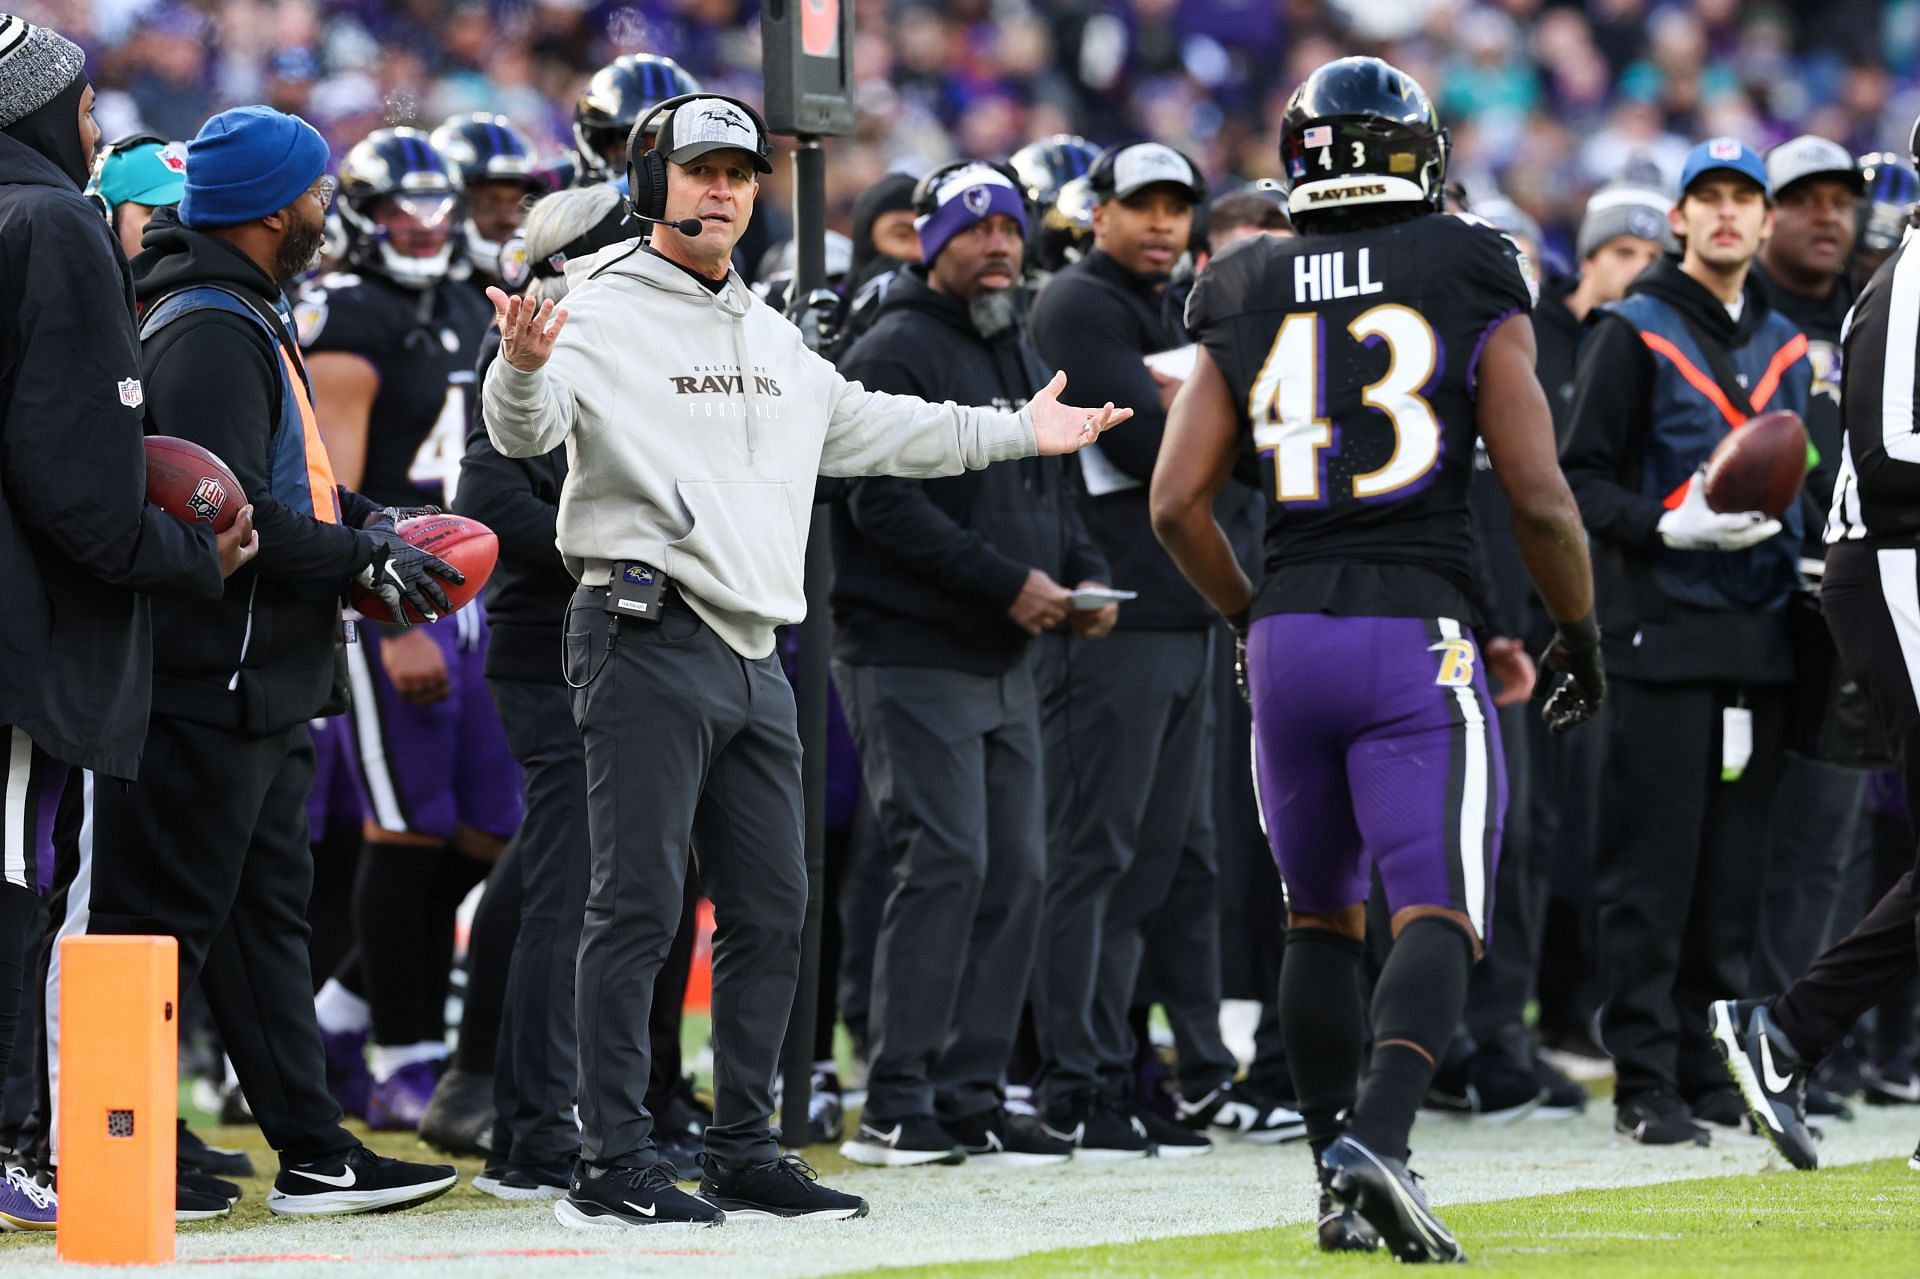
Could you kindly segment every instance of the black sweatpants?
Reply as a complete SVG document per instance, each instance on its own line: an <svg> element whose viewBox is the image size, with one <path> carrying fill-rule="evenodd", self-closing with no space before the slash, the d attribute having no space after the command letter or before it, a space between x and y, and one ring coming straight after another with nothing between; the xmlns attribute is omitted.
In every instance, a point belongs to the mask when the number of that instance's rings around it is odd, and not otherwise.
<svg viewBox="0 0 1920 1279"><path fill-rule="evenodd" d="M324 1159L356 1146L326 1088L323 1050L313 1008L306 908L314 873L305 805L314 775L314 752L305 722L259 738L157 715L150 722L141 775L133 784L82 774L78 854L59 935L172 935L179 942L180 990L199 980L245 1096L269 1143L287 1163ZM59 964L56 950L48 973L47 1014L54 1149L57 1160Z"/></svg>
<svg viewBox="0 0 1920 1279"><path fill-rule="evenodd" d="M1910 812L1920 830L1920 704L1916 703L1916 671L1920 668L1920 554L1913 546L1880 548L1845 542L1830 548L1822 590L1822 607L1838 646L1843 666L1867 693L1899 759ZM1805 1060L1815 1062L1831 1051L1863 1012L1920 970L1920 899L1914 887L1915 870L1908 870L1845 937L1823 953L1775 1004L1777 1021Z"/></svg>
<svg viewBox="0 0 1920 1279"><path fill-rule="evenodd" d="M1707 1007L1715 999L1745 997L1764 880L1770 803L1784 760L1787 694L1784 686L1658 685L1617 678L1609 688L1611 711L1598 855L1599 941L1606 996L1602 1025L1606 1046L1615 1059L1619 1102L1654 1094L1675 1095L1688 1102L1727 1084L1707 1031ZM1722 736L1725 710L1742 700L1752 715L1752 753L1737 781L1722 781Z"/></svg>

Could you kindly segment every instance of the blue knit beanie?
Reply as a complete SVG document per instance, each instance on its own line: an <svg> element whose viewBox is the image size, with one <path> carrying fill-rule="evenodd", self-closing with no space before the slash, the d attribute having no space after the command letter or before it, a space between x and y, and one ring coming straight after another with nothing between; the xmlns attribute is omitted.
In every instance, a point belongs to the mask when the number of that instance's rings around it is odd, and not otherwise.
<svg viewBox="0 0 1920 1279"><path fill-rule="evenodd" d="M315 129L300 118L263 106L246 106L223 111L208 120L188 146L185 191L178 210L181 221L191 229L232 226L264 217L289 206L324 173L331 155L325 141Z"/></svg>
<svg viewBox="0 0 1920 1279"><path fill-rule="evenodd" d="M914 223L922 245L923 261L931 265L948 242L960 232L995 215L1004 214L1017 222L1023 240L1027 233L1027 214L1023 195L1006 176L987 164L969 164L944 172L938 171L927 180L935 182L932 211L917 216Z"/></svg>

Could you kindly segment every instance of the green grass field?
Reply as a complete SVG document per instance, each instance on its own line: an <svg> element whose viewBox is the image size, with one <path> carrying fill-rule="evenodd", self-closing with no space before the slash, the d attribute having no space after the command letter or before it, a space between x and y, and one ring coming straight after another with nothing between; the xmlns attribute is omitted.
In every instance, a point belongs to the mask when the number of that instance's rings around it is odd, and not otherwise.
<svg viewBox="0 0 1920 1279"><path fill-rule="evenodd" d="M1480 1271L1590 1279L1718 1279L1747 1269L1771 1279L1799 1276L1846 1276L1850 1279L1909 1279L1920 1272L1920 1177L1901 1160L1886 1160L1807 1175L1785 1172L1462 1205L1446 1210L1445 1217ZM895 1279L966 1279L1093 1276L1262 1278L1278 1274L1353 1274L1393 1263L1382 1257L1323 1256L1314 1249L1310 1227L1297 1227L1155 1240L1140 1243L1038 1253L1011 1260L858 1272Z"/></svg>

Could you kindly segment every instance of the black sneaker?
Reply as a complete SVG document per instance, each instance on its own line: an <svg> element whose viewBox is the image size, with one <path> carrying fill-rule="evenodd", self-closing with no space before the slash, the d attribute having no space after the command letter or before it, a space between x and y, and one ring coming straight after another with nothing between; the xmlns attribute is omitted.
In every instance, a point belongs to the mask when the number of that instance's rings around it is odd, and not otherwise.
<svg viewBox="0 0 1920 1279"><path fill-rule="evenodd" d="M284 1164L267 1199L267 1209L278 1215L336 1215L401 1209L416 1206L443 1195L458 1182L453 1166L412 1163L380 1156L363 1146L358 1146L333 1159L297 1164Z"/></svg>
<svg viewBox="0 0 1920 1279"><path fill-rule="evenodd" d="M571 1229L611 1228L668 1224L714 1226L724 1223L727 1214L706 1199L682 1190L676 1183L676 1169L661 1161L644 1168L620 1166L602 1168L576 1161L567 1194L555 1200L554 1214L561 1225Z"/></svg>
<svg viewBox="0 0 1920 1279"><path fill-rule="evenodd" d="M1706 1146L1712 1141L1708 1130L1695 1122L1685 1105L1678 1098L1659 1093L1617 1101L1614 1130L1640 1144L1652 1146L1687 1145Z"/></svg>
<svg viewBox="0 0 1920 1279"><path fill-rule="evenodd" d="M176 1186L176 1206L174 1216L175 1222L190 1222L206 1220L227 1216L232 1212L233 1202L221 1195L198 1189L177 1181Z"/></svg>
<svg viewBox="0 0 1920 1279"><path fill-rule="evenodd" d="M1844 1121L1852 1121L1855 1117L1852 1107L1840 1096L1809 1081L1806 1092L1806 1109L1809 1116L1838 1119Z"/></svg>
<svg viewBox="0 0 1920 1279"><path fill-rule="evenodd" d="M1721 1136L1750 1134L1753 1130L1749 1124L1747 1106L1741 1094L1733 1087L1705 1093L1687 1102L1688 1108L1695 1121Z"/></svg>
<svg viewBox="0 0 1920 1279"><path fill-rule="evenodd" d="M1206 1134L1192 1130L1164 1117L1136 1096L1130 1094L1111 1105L1116 1112L1137 1122L1154 1145L1153 1154L1163 1158L1182 1158L1208 1155L1213 1152L1213 1143Z"/></svg>
<svg viewBox="0 0 1920 1279"><path fill-rule="evenodd" d="M825 1144L840 1141L844 1132L844 1105L841 1086L836 1071L815 1071L811 1077L808 1116L808 1144Z"/></svg>
<svg viewBox="0 0 1920 1279"><path fill-rule="evenodd" d="M1074 1154L1072 1145L1048 1135L1038 1120L1031 1116L1011 1114L1002 1107L964 1118L946 1122L942 1125L961 1146L969 1160L990 1166L1013 1167L1051 1165L1069 1162Z"/></svg>
<svg viewBox="0 0 1920 1279"><path fill-rule="evenodd" d="M1807 1070L1773 1020L1764 1001L1725 1001L1712 1003L1709 1014L1709 1031L1755 1127L1797 1168L1812 1169L1818 1166L1817 1152L1805 1121Z"/></svg>
<svg viewBox="0 0 1920 1279"><path fill-rule="evenodd" d="M744 1219L763 1218L814 1220L841 1220L867 1216L870 1207L864 1199L820 1185L815 1171L798 1155L789 1153L764 1163L733 1166L708 1154L701 1160L706 1174L700 1182L700 1196L726 1212Z"/></svg>
<svg viewBox="0 0 1920 1279"><path fill-rule="evenodd" d="M1863 1096L1868 1104L1882 1106L1907 1105L1920 1103L1920 1074L1909 1054L1903 1053L1889 1061L1873 1063L1864 1072Z"/></svg>
<svg viewBox="0 0 1920 1279"><path fill-rule="evenodd" d="M475 1188L504 1201L550 1200L564 1198L570 1189L572 1161L563 1159L549 1164L537 1165L501 1164L492 1166L472 1180Z"/></svg>
<svg viewBox="0 0 1920 1279"><path fill-rule="evenodd" d="M420 1120L418 1133L429 1146L451 1155L483 1156L489 1153L496 1116L492 1077L454 1067L441 1077Z"/></svg>
<svg viewBox="0 0 1920 1279"><path fill-rule="evenodd" d="M1086 1090L1048 1107L1041 1127L1045 1136L1072 1146L1078 1160L1121 1160L1147 1157L1153 1150L1154 1144L1143 1121L1136 1115L1121 1112L1107 1103L1096 1090Z"/></svg>
<svg viewBox="0 0 1920 1279"><path fill-rule="evenodd" d="M1533 1061L1535 1082L1545 1091L1545 1097L1529 1117L1536 1119L1558 1119L1575 1117L1584 1113L1590 1096L1586 1087L1570 1078L1554 1064L1543 1056L1536 1056Z"/></svg>
<svg viewBox="0 0 1920 1279"><path fill-rule="evenodd" d="M181 1188L191 1190L199 1194L220 1198L230 1205L236 1204L242 1197L241 1187L232 1182L176 1165L176 1185Z"/></svg>
<svg viewBox="0 0 1920 1279"><path fill-rule="evenodd" d="M1501 1054L1484 1054L1445 1064L1434 1076L1423 1104L1425 1109L1498 1127L1527 1117L1547 1099L1547 1093L1531 1070L1522 1070Z"/></svg>
<svg viewBox="0 0 1920 1279"><path fill-rule="evenodd" d="M177 1128L176 1150L177 1162L198 1172L221 1178L252 1178L255 1174L254 1165L250 1157L243 1151L210 1146L181 1119Z"/></svg>
<svg viewBox="0 0 1920 1279"><path fill-rule="evenodd" d="M1379 1249L1381 1242L1379 1234L1357 1211L1338 1202L1324 1188L1320 1191L1317 1224L1317 1246L1321 1252L1369 1252Z"/></svg>
<svg viewBox="0 0 1920 1279"><path fill-rule="evenodd" d="M1258 1144L1274 1144L1304 1138L1306 1131L1305 1119L1296 1111L1243 1086L1227 1081L1195 1100L1176 1097L1176 1118L1187 1128Z"/></svg>
<svg viewBox="0 0 1920 1279"><path fill-rule="evenodd" d="M963 1163L967 1155L944 1128L929 1115L897 1118L864 1115L854 1137L841 1144L840 1155L854 1162L876 1167L903 1167L934 1164L949 1165Z"/></svg>
<svg viewBox="0 0 1920 1279"><path fill-rule="evenodd" d="M1415 1178L1402 1161L1380 1155L1349 1134L1337 1139L1320 1157L1328 1189L1336 1202L1354 1210L1375 1229L1388 1251L1402 1262L1465 1262L1464 1250L1432 1211Z"/></svg>

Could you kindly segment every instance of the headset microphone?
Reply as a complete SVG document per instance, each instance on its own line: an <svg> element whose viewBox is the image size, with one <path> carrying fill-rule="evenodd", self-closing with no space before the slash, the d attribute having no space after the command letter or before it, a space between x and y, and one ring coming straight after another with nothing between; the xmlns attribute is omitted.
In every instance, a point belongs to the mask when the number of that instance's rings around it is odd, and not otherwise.
<svg viewBox="0 0 1920 1279"><path fill-rule="evenodd" d="M701 219L693 218L674 220L649 216L634 210L631 215L644 222L675 229L684 236L697 237L703 233L705 224Z"/></svg>

